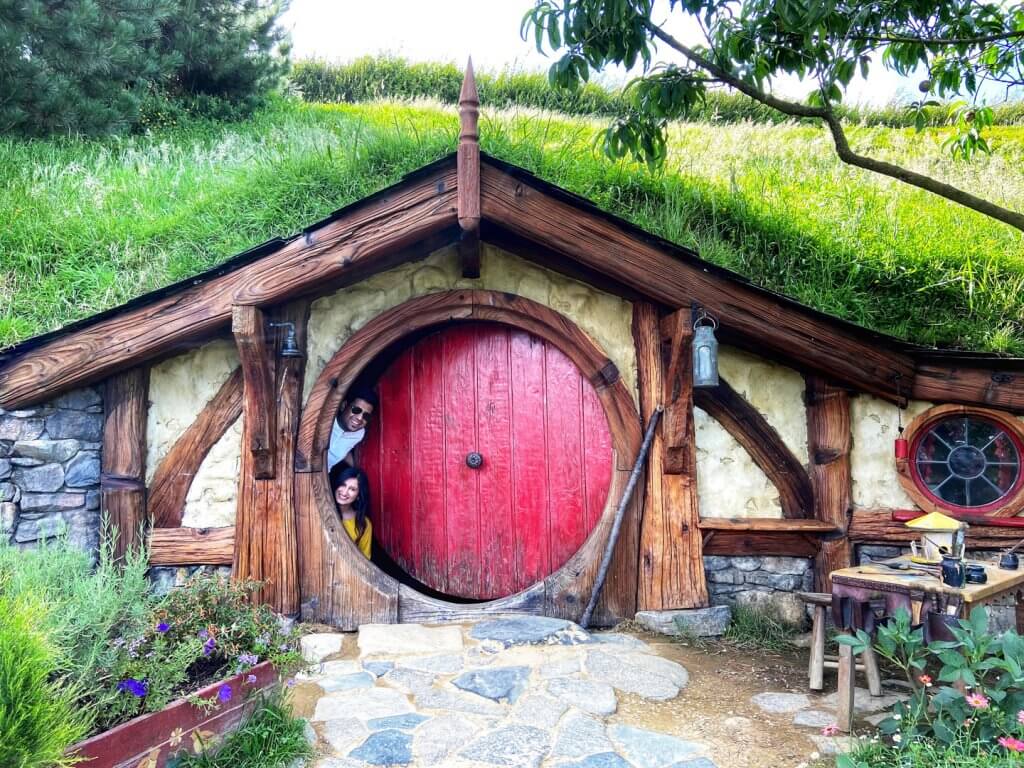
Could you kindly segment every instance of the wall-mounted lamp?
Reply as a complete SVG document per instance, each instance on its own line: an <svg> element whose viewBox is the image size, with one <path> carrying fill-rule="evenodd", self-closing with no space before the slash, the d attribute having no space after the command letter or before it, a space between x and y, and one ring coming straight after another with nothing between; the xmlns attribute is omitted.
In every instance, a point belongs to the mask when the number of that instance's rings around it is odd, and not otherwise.
<svg viewBox="0 0 1024 768"><path fill-rule="evenodd" d="M280 352L280 357L285 358L301 358L304 356L302 351L298 347L296 339L296 332L294 322L270 322L269 327L283 327L287 328L286 334Z"/></svg>
<svg viewBox="0 0 1024 768"><path fill-rule="evenodd" d="M719 386L718 361L718 343L714 333L718 326L718 321L701 308L697 314L693 327L694 333L692 342L693 360L693 387L715 387Z"/></svg>
<svg viewBox="0 0 1024 768"><path fill-rule="evenodd" d="M897 460L906 460L909 455L909 448L908 441L903 435L904 431L904 427L902 423L902 411L904 407L900 389L901 376L898 372L894 377L896 391L898 420L897 436L894 442L894 453Z"/></svg>

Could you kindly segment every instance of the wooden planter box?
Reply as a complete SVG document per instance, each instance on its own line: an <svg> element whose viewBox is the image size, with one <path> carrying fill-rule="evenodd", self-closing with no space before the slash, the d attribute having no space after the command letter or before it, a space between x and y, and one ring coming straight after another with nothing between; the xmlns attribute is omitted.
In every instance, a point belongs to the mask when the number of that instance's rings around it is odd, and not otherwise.
<svg viewBox="0 0 1024 768"><path fill-rule="evenodd" d="M252 694L272 686L278 680L277 672L270 662L264 662L243 673L212 684L198 691L198 697L216 700L219 688L225 683L231 686L232 698L206 711L191 704L184 698L176 700L160 711L145 714L74 745L67 751L81 759L77 766L88 768L164 768L170 758L184 751L195 753L219 740L220 736L236 728L244 716L251 711L257 700ZM244 682L249 675L256 675L255 683Z"/></svg>

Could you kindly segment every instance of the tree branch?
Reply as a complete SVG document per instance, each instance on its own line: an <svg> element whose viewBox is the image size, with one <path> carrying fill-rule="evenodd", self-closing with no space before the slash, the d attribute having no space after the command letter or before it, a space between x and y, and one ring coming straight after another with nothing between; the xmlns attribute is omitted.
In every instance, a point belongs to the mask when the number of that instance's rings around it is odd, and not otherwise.
<svg viewBox="0 0 1024 768"><path fill-rule="evenodd" d="M887 162L857 154L851 149L839 118L829 109L801 104L784 100L767 93L737 77L679 41L649 20L644 20L645 25L651 34L677 51L694 64L730 86L759 102L789 116L819 119L825 122L832 136L838 157L847 164L887 176L927 191L976 211L1024 232L1024 214L1003 207L939 180Z"/></svg>
<svg viewBox="0 0 1024 768"><path fill-rule="evenodd" d="M1024 30L1006 32L971 38L937 38L906 36L855 36L850 39L864 42L897 43L919 43L925 45L973 45L1014 39L1024 37Z"/></svg>

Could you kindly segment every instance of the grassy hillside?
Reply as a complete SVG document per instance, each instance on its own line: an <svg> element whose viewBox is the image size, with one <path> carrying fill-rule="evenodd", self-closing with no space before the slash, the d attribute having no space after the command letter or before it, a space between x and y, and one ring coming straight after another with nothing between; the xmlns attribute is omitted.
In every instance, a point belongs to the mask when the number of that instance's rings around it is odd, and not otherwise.
<svg viewBox="0 0 1024 768"><path fill-rule="evenodd" d="M663 173L603 159L591 148L597 122L533 113L484 111L481 128L483 150L594 200L598 205L678 243L699 249L704 257L810 305L875 329L921 343L1024 354L1024 238L1016 231L927 194L839 164L823 131L812 126L683 124L675 128L669 165ZM0 207L6 222L0 230L0 347L60 326L211 266L271 236L287 234L455 149L458 122L452 109L426 104L307 105L282 102L242 124L187 123L145 136L90 141L0 142ZM968 165L946 159L938 131L921 135L902 129L863 127L853 132L856 147L924 169L1017 208L1024 208L1024 127L1001 127L995 133L996 156Z"/></svg>

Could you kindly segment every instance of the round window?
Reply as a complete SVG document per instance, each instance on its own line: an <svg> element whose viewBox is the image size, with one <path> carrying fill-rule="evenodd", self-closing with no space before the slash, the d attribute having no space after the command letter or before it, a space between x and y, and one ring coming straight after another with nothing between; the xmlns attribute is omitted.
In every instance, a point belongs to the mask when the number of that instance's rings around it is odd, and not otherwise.
<svg viewBox="0 0 1024 768"><path fill-rule="evenodd" d="M998 419L965 410L929 420L915 430L912 438L910 467L913 480L918 489L938 506L984 513L1002 507L1020 490L1022 478L1021 469L1022 443L1017 431Z"/></svg>

